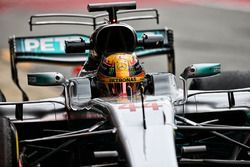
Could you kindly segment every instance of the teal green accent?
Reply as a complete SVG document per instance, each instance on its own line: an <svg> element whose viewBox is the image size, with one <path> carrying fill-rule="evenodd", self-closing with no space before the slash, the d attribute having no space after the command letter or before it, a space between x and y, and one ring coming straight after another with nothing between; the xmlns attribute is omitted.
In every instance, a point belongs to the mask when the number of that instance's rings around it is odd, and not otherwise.
<svg viewBox="0 0 250 167"><path fill-rule="evenodd" d="M63 35L47 36L27 37L18 37L14 40L16 40L16 52L19 53L23 53L42 54L65 54L64 48L64 44L65 40L77 40L81 38L87 42L89 42L89 37L84 35L76 35L72 34L74 35ZM86 52L89 53L89 51Z"/></svg>
<svg viewBox="0 0 250 167"><path fill-rule="evenodd" d="M134 67L130 69L130 75L135 75L136 71Z"/></svg>
<svg viewBox="0 0 250 167"><path fill-rule="evenodd" d="M81 38L87 42L90 42L90 37L86 35L78 34L67 34L63 35L41 36L19 37L15 37L15 59L22 61L47 61L52 62L59 61L57 62L76 63L87 61L90 54L90 50L86 50L85 53L73 54L66 54L64 50L64 44L65 40L75 40ZM139 57L151 56L168 53L169 49L167 48L145 49L142 47L137 47L134 53ZM138 41L140 40L143 34L159 34L163 35L166 40L167 38L167 34L165 28L160 30L138 31L136 32Z"/></svg>
<svg viewBox="0 0 250 167"><path fill-rule="evenodd" d="M109 75L112 76L114 75L114 68L109 68Z"/></svg>
<svg viewBox="0 0 250 167"><path fill-rule="evenodd" d="M54 81L54 79L50 79L52 78L46 76L45 74L44 76L42 76L36 77L36 82L41 85L46 85Z"/></svg>
<svg viewBox="0 0 250 167"><path fill-rule="evenodd" d="M54 79L51 78L46 75L41 75L37 76L33 75L32 76L28 76L28 83L32 85L50 85L53 81L54 83Z"/></svg>
<svg viewBox="0 0 250 167"><path fill-rule="evenodd" d="M221 65L218 63L207 63L205 64L196 64L192 65L192 68L196 69L195 70L195 76L198 77L209 76L217 74L221 72Z"/></svg>
<svg viewBox="0 0 250 167"><path fill-rule="evenodd" d="M151 30L147 31L137 31L136 33L138 41L139 40L143 38L141 37L145 34L151 34L156 35L160 34L163 35L164 38L166 36L166 32L163 28L162 30L153 30L149 31Z"/></svg>
<svg viewBox="0 0 250 167"><path fill-rule="evenodd" d="M29 85L38 86L51 86L60 85L65 82L64 76L62 74L54 72L46 72L42 73L38 73L28 74L28 83Z"/></svg>
<svg viewBox="0 0 250 167"><path fill-rule="evenodd" d="M28 82L36 85L50 85L52 82L53 84L55 79L50 77L51 76L49 76L45 74L42 74L38 75L34 75L28 76Z"/></svg>
<svg viewBox="0 0 250 167"><path fill-rule="evenodd" d="M66 54L64 48L65 50L65 40L77 40L81 38L87 42L89 42L89 37L85 35L71 34L68 34L64 35L44 36L22 37L18 37L14 38L15 49L15 59L18 63L18 61L29 62L31 61L56 63L69 64L81 64L88 60L88 56L89 58L90 51L88 50L84 53L70 54Z"/></svg>
<svg viewBox="0 0 250 167"><path fill-rule="evenodd" d="M145 49L142 47L138 47L136 48L134 54L135 52L136 56L141 57L152 56L156 56L160 54L164 54L168 53L169 49L167 48L161 48L149 49ZM166 38L167 40L167 33L165 29L161 29L157 30L153 30L139 31L136 32L137 38L137 40L141 40L143 35L146 34L150 34L157 35L159 34L163 36L165 40Z"/></svg>
<svg viewBox="0 0 250 167"><path fill-rule="evenodd" d="M245 112L247 117L245 125L248 126L250 125L250 112Z"/></svg>
<svg viewBox="0 0 250 167"><path fill-rule="evenodd" d="M166 48L157 48L155 49L150 49L136 50L135 53L138 57L153 56L151 55L156 56L160 54L165 54L170 50Z"/></svg>

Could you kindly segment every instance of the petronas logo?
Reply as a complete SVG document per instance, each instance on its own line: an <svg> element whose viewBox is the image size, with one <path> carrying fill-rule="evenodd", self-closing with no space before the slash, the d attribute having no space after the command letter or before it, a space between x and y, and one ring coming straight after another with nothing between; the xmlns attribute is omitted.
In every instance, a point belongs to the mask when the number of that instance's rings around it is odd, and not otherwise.
<svg viewBox="0 0 250 167"><path fill-rule="evenodd" d="M132 77L128 78L120 78L110 79L109 82L114 82L112 83L121 82L135 82L136 80L136 78L130 78Z"/></svg>

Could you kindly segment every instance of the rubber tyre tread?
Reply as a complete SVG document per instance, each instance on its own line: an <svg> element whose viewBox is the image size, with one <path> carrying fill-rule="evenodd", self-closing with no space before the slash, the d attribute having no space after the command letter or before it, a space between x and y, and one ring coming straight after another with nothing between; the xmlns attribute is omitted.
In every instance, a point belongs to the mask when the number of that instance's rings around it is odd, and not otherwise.
<svg viewBox="0 0 250 167"><path fill-rule="evenodd" d="M210 77L195 79L194 79L191 81L189 89L192 90L221 90L238 89L243 88L250 87L250 71L225 71L218 75Z"/></svg>
<svg viewBox="0 0 250 167"><path fill-rule="evenodd" d="M6 99L2 91L0 89L0 102L6 102Z"/></svg>
<svg viewBox="0 0 250 167"><path fill-rule="evenodd" d="M15 145L13 145L13 137L14 139L13 133L11 129L10 122L7 118L1 117L0 118L0 167L12 167L16 166L16 163L14 161L16 157L14 157L15 152Z"/></svg>

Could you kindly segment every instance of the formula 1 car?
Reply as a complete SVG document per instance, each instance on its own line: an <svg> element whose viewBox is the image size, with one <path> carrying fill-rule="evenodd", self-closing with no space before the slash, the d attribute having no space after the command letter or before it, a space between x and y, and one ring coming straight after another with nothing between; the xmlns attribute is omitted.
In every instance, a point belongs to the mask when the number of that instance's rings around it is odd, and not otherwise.
<svg viewBox="0 0 250 167"><path fill-rule="evenodd" d="M10 46L12 78L14 82L22 92L23 102L8 102L0 91L0 163L1 167L48 167L52 166L79 167L127 166L136 167L216 166L250 166L249 155L250 145L249 108L249 86L250 76L248 72L229 72L221 73L219 63L195 64L187 67L179 77L183 82L183 89L178 89L175 76L175 60L173 31L169 29L145 30L136 30L123 22L133 20L154 19L158 20L159 15L156 9L136 9L136 3L128 2L88 4L88 12L105 11L109 14L100 14L95 16L87 15L63 14L47 14L30 16L30 22L31 29L35 25L66 24L94 26L94 31L91 36L76 34L24 37L12 37L9 41ZM127 96L101 96L102 89L96 84L98 80L97 71L101 68L100 62L110 53L120 56L129 55L133 58L138 58L150 56L166 55L169 72L147 73L137 87L139 91L132 95L131 85L122 90ZM17 62L32 62L74 65L80 64L84 65L78 76L68 79L58 72L44 72L28 74L28 84L35 86L63 86L63 92L59 97L30 101L27 95L20 85L18 79ZM123 14L133 13L151 12L155 15L147 15L119 18ZM121 78L111 81L117 83L132 83L137 77L131 78ZM61 17L66 18L92 19L93 22L62 21ZM57 21L34 21L34 19L61 18ZM193 78L188 91L187 82L188 78ZM140 64L136 64L134 69L140 69ZM104 18L104 22L98 20ZM126 67L120 65L121 69Z"/></svg>

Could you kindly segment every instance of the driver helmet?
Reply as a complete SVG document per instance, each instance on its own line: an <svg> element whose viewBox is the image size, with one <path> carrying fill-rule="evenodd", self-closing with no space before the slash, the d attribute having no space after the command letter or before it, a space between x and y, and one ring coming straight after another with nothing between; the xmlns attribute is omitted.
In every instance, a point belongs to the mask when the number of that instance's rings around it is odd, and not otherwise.
<svg viewBox="0 0 250 167"><path fill-rule="evenodd" d="M110 96L130 96L135 95L138 91L140 87L140 85L143 81L144 79L145 73L137 58L134 54L122 53L117 53L109 55L103 58L102 61L99 66L97 73L97 77L99 85L100 93L100 95L105 97Z"/></svg>

